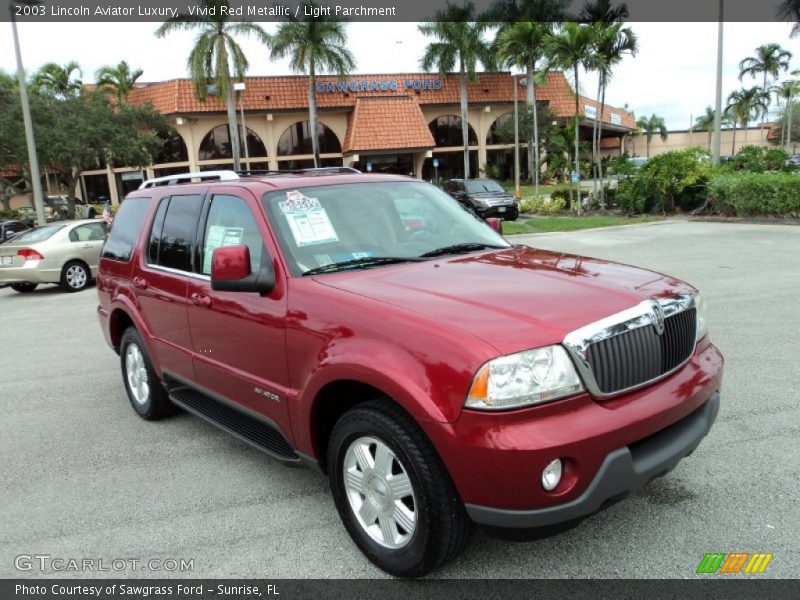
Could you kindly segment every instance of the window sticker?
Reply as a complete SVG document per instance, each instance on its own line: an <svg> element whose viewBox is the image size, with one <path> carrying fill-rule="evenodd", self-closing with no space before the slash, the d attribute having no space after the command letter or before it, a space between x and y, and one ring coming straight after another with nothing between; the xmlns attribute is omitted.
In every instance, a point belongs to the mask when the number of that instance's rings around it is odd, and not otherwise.
<svg viewBox="0 0 800 600"><path fill-rule="evenodd" d="M243 233L243 228L236 227L216 226L217 225L208 227L205 243L203 273L210 274L211 270L212 255L214 250L221 247L241 244Z"/></svg>
<svg viewBox="0 0 800 600"><path fill-rule="evenodd" d="M279 203L280 208L286 218L296 244L300 247L340 241L325 210L320 204L318 199L306 197L300 191L288 191L287 200Z"/></svg>

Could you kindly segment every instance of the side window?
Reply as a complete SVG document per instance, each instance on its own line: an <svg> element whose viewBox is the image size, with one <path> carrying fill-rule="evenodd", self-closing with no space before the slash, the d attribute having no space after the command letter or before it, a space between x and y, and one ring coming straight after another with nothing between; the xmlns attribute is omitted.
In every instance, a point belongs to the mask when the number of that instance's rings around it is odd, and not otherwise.
<svg viewBox="0 0 800 600"><path fill-rule="evenodd" d="M198 195L171 196L167 201L163 200L157 212L161 213L164 208L163 224L159 223L157 214L148 246L148 258L152 258L154 245L157 245L157 260L150 263L173 269L192 272L192 251L199 218L203 205L202 196Z"/></svg>
<svg viewBox="0 0 800 600"><path fill-rule="evenodd" d="M161 200L154 218L148 243L148 251L147 260L148 264L152 264L157 265L159 260L159 245L163 228L164 218L170 200L168 197Z"/></svg>
<svg viewBox="0 0 800 600"><path fill-rule="evenodd" d="M104 223L91 223L76 227L70 232L69 237L72 242L80 242L99 241L104 239L105 233Z"/></svg>
<svg viewBox="0 0 800 600"><path fill-rule="evenodd" d="M254 272L259 270L262 258L266 253L261 236L251 210L243 199L234 196L214 195L211 202L203 238L202 267L202 273L210 276L213 251L217 248L225 246L243 244L248 246L250 252L251 268Z"/></svg>
<svg viewBox="0 0 800 600"><path fill-rule="evenodd" d="M126 262L130 259L133 248L136 242L151 200L149 197L133 197L126 200L117 211L108 238L103 246L102 257Z"/></svg>

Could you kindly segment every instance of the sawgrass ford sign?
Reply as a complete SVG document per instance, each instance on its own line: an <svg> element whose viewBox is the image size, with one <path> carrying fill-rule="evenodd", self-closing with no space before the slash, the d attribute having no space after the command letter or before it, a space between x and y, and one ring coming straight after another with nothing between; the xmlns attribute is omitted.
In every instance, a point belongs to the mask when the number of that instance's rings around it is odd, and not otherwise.
<svg viewBox="0 0 800 600"><path fill-rule="evenodd" d="M413 79L393 80L355 80L331 82L317 82L317 93L349 92L384 91L413 90L439 90L443 88L443 79Z"/></svg>

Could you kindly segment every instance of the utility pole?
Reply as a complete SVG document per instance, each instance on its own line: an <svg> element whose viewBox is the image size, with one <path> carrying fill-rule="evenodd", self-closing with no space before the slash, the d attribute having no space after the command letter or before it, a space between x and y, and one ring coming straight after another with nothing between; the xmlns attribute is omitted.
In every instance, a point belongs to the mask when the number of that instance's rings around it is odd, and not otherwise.
<svg viewBox="0 0 800 600"><path fill-rule="evenodd" d="M713 144L712 159L712 164L716 165L720 163L721 145L721 128L722 106L722 75L723 53L723 33L724 11L724 0L719 0L718 46L717 51L716 95Z"/></svg>
<svg viewBox="0 0 800 600"><path fill-rule="evenodd" d="M21 54L14 10L15 1L11 1L9 7L16 59L19 90L28 155L31 182L38 225L43 226L46 222L44 213L43 198L40 176L40 171L36 149L30 106ZM29 2L18 2L27 5L39 4L39 2Z"/></svg>

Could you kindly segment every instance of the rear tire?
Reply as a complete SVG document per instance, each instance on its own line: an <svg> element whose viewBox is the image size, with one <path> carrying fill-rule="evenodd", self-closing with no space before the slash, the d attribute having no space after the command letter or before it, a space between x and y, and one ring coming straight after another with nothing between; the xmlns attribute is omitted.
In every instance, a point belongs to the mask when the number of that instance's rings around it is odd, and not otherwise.
<svg viewBox="0 0 800 600"><path fill-rule="evenodd" d="M39 285L35 283L29 283L21 283L11 284L11 288L17 292L22 293L29 293L34 291Z"/></svg>
<svg viewBox="0 0 800 600"><path fill-rule="evenodd" d="M91 275L87 266L83 263L79 261L71 261L66 264L62 270L60 285L66 292L76 292L85 289L89 283Z"/></svg>
<svg viewBox="0 0 800 600"><path fill-rule="evenodd" d="M154 369L145 345L138 331L132 326L126 329L121 339L120 346L121 369L126 392L133 408L140 417L146 420L157 420L177 412L177 408L169 399L167 392L158 378Z"/></svg>
<svg viewBox="0 0 800 600"><path fill-rule="evenodd" d="M327 464L332 494L342 521L354 542L369 560L388 573L401 577L416 577L424 575L455 557L463 548L472 525L448 473L429 441L413 420L387 399L364 403L344 414L335 425L329 442Z"/></svg>

